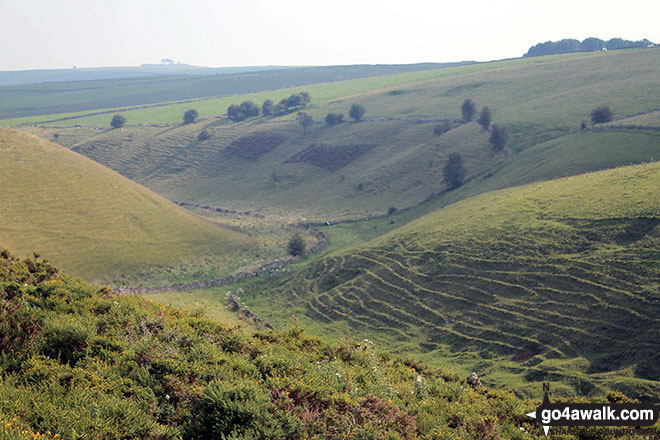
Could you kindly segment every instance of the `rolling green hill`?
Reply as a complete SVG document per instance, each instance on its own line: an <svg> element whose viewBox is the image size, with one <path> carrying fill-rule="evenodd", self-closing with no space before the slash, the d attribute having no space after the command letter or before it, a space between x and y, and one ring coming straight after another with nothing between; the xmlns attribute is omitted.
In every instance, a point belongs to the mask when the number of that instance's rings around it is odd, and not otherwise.
<svg viewBox="0 0 660 440"><path fill-rule="evenodd" d="M131 181L83 156L32 135L0 128L0 245L22 255L34 251L78 275L94 281L121 284L138 276L148 279L155 272L170 271L184 278L204 266L213 268L212 272L227 274L238 269L237 264L242 264L241 254L252 252L252 239L196 216Z"/></svg>
<svg viewBox="0 0 660 440"><path fill-rule="evenodd" d="M367 108L366 120L358 124L344 123L331 127L316 124L305 137L291 115L277 118L255 119L236 124L215 116L187 126L130 126L118 131L87 127L56 128L30 127L23 128L74 149L171 199L235 209L279 214L286 213L313 220L331 220L366 217L385 213L392 206L400 209L415 205L444 190L440 171L449 152L460 151L468 158L468 174L474 181L426 206L426 212L461 198L499 188L657 159L658 131L654 129L659 88L660 49L565 55L504 61L308 86L313 98L306 111L319 121L329 112L346 112L351 103L359 102ZM475 125L458 128L440 137L431 134L435 123L415 121L458 118L461 103L467 96L475 100L478 106L487 105L494 113L494 122L506 126L510 135L509 150L516 154L510 161L487 152L487 133L477 130ZM640 126L646 130L617 130L610 128L579 131L580 124L598 104L610 104L617 118L631 117L612 124ZM197 108L208 116L224 112L228 104L250 97L259 101L269 97L276 100L298 89L286 89L224 99L222 107ZM130 123L167 120L175 107L168 106L125 113ZM270 133L282 138L277 143L247 156L234 153L241 142L257 142ZM108 123L108 114L68 122ZM212 138L197 142L196 135L206 129ZM176 121L191 103L177 109ZM314 164L313 155L326 162Z"/></svg>
<svg viewBox="0 0 660 440"><path fill-rule="evenodd" d="M362 65L305 67L222 74L210 72L199 74L181 67L178 75L141 76L113 79L103 79L0 86L0 119L14 118L41 115L41 120L50 120L58 118L45 115L113 108L139 106L172 101L193 100L241 94L319 83L426 70L456 65L461 63L436 64L432 63L399 65ZM144 69L154 75L160 70L168 71L168 67ZM83 78L85 73L77 71ZM177 67L169 67L175 72Z"/></svg>
<svg viewBox="0 0 660 440"><path fill-rule="evenodd" d="M588 120L590 111L598 105L610 105L617 119L640 112L657 110L660 87L658 79L660 60L660 48L594 53L582 53L500 61L416 72L317 84L283 90L276 90L194 103L201 116L208 117L224 114L230 104L249 99L259 103L269 98L276 101L292 93L307 90L312 94L312 101L308 110L317 120L322 120L328 112L345 112L354 101L366 105L368 118L394 117L411 118L460 118L459 108L465 98L472 98L480 108L485 105L495 112L495 121L507 125L511 134L511 146L515 152L546 140L576 131L582 120ZM191 102L150 108L126 112L128 124L178 123ZM110 117L106 114L56 122L55 125L88 125L109 126ZM7 124L40 122L39 118L3 121Z"/></svg>
<svg viewBox="0 0 660 440"><path fill-rule="evenodd" d="M540 387L524 383L549 380L566 393L591 394L610 387L655 402L660 394L659 348L660 284L660 162L593 173L487 193L452 205L421 218L363 245L337 252L311 264L296 274L259 285L241 296L252 311L278 326L288 326L292 315L316 334L334 335L351 334L375 339L393 350L416 354L432 362L443 363L453 356L483 374L488 383L515 387L520 393L534 393Z"/></svg>
<svg viewBox="0 0 660 440"><path fill-rule="evenodd" d="M305 135L298 123L264 124L253 122L234 124L224 120L212 120L174 128L139 127L91 133L92 137L76 144L73 149L107 166L173 200L218 206L226 208L263 213L287 214L310 219L336 219L384 214L390 206L401 208L416 204L444 189L442 169L450 152L460 150L465 159L468 177L472 177L503 161L504 155L491 153L489 133L476 124L461 125L440 136L432 134L435 123L412 123L408 121L392 121L345 123L333 127L322 125L312 126ZM210 133L210 139L198 142L196 135L204 129ZM62 131L62 138L68 143L67 131Z"/></svg>
<svg viewBox="0 0 660 440"><path fill-rule="evenodd" d="M344 340L330 345L305 335L299 328L284 332L264 332L250 335L207 318L158 305L135 296L116 296L108 289L95 287L65 274L39 259L18 260L5 251L0 252L0 438L10 440L140 439L157 440L230 438L238 440L259 439L326 439L330 438L411 440L416 439L459 438L467 440L545 438L540 423L523 416L539 403L517 399L512 393L483 387L474 388L450 370L435 368L382 353L369 341ZM611 394L611 402L624 396Z"/></svg>

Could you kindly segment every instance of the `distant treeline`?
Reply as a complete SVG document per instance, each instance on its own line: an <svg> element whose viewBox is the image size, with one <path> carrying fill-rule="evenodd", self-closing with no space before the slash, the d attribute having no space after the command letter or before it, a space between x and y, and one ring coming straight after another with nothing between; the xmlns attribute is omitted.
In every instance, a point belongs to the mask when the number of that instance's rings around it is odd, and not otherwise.
<svg viewBox="0 0 660 440"><path fill-rule="evenodd" d="M636 41L625 40L620 38L613 38L607 41L591 37L593 38L587 38L581 42L575 39L565 39L554 42L550 41L533 45L523 57L541 56L546 55L562 53L610 50L645 47L652 47L656 45L647 39Z"/></svg>

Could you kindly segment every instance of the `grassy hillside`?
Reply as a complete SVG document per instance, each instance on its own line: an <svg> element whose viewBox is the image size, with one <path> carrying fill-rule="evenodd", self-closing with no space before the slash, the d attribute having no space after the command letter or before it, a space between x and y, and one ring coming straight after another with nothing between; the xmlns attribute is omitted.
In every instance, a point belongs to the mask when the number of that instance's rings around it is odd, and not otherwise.
<svg viewBox="0 0 660 440"><path fill-rule="evenodd" d="M453 373L378 352L370 341L346 340L330 345L302 334L300 329L249 335L214 321L155 304L137 297L119 296L77 280L38 259L17 260L4 250L0 255L0 437L4 440L147 439L156 440L228 438L237 439L367 439L386 438L394 440L451 438L474 439L544 439L541 425L523 415L539 403L519 400L510 392L472 387ZM620 400L622 395L611 394L611 400Z"/></svg>
<svg viewBox="0 0 660 440"><path fill-rule="evenodd" d="M598 105L610 105L617 119L640 112L656 109L660 90L658 78L660 59L660 49L618 51L603 53L585 53L510 60L417 72L319 84L277 91L271 91L201 102L193 104L204 118L225 113L228 105L249 98L259 103L268 98L276 101L297 91L308 90L313 98L309 111L316 119L322 119L328 111L345 113L352 102L360 102L366 106L369 117L455 118L460 116L459 108L464 98L471 97L480 107L486 105L495 111L495 122L507 124L512 134L511 145L517 151L557 136L578 130L581 120L588 120L590 111ZM129 124L181 122L181 115L192 105L188 103L125 112ZM108 126L110 119L106 114L55 123L59 125L74 124ZM7 124L38 122L39 118L3 121Z"/></svg>
<svg viewBox="0 0 660 440"><path fill-rule="evenodd" d="M566 393L590 394L611 387L655 402L660 392L658 355L660 250L660 162L611 170L483 194L432 213L363 245L332 254L291 276L259 286L242 296L252 311L279 326L288 326L292 315L317 334L339 335L348 333L375 339L398 351L416 354L434 362L444 362L453 355L464 362L468 369L484 372L487 383L514 385L522 393L538 391L538 386L523 385L528 382L551 381Z"/></svg>
<svg viewBox="0 0 660 440"><path fill-rule="evenodd" d="M43 83L84 81L140 77L162 75L177 75L226 74L250 72L286 68L282 66L265 66L213 68L184 64L147 64L140 66L129 66L59 69L43 69L12 71L0 71L0 86L7 86Z"/></svg>
<svg viewBox="0 0 660 440"><path fill-rule="evenodd" d="M294 215L315 220L357 218L385 213L392 206L400 209L414 205L443 190L441 170L448 153L456 149L467 156L469 177L479 179L425 207L426 211L477 193L524 183L657 159L658 130L615 131L589 130L582 132L578 128L594 106L609 103L618 119L630 115L634 125L653 127L655 112L632 116L655 109L660 95L660 84L657 80L660 50L632 50L613 53L575 54L488 63L419 72L321 84L308 87L313 97L307 111L319 122L329 111L346 113L350 103L361 102L367 109L367 120L358 124L346 123L331 127L316 124L305 137L291 115L272 119L255 119L237 124L213 116L190 126L131 126L117 131L89 127L54 128L23 128L74 149L171 199L218 206L232 209ZM415 118L458 118L461 103L467 96L475 100L478 106L489 105L496 123L505 125L510 133L509 149L515 153L531 149L507 162L487 152L487 133L465 127L437 137L432 134L434 123L414 123ZM223 98L222 106L197 109L204 115L223 113L228 104L248 97L260 102L268 97L277 100L298 89L285 89L247 96ZM284 139L251 155L237 155L235 142L260 143L270 132ZM167 120L171 105L127 114L130 123ZM197 142L196 135L206 129L212 138ZM191 104L187 103L176 111L176 121ZM108 114L96 117L99 124L108 124ZM324 163L313 163L316 156Z"/></svg>
<svg viewBox="0 0 660 440"><path fill-rule="evenodd" d="M228 74L217 74L212 72L202 75L191 74L182 70L180 75L166 75L98 80L58 82L35 84L23 84L11 86L0 86L0 119L46 115L122 107L138 106L171 101L176 101L242 94L303 85L432 69L458 64L427 64L329 66L263 70L256 72L244 72ZM57 119L47 116L41 120Z"/></svg>
<svg viewBox="0 0 660 440"><path fill-rule="evenodd" d="M35 251L74 273L90 280L121 284L135 279L139 275L153 277L155 272L167 271L184 278L204 268L213 273L228 273L237 269L247 254L252 254L252 239L194 215L146 189L83 156L34 136L0 128L0 187L2 191L0 202L0 244L22 255Z"/></svg>
<svg viewBox="0 0 660 440"><path fill-rule="evenodd" d="M440 136L434 134L435 123L415 123L408 121L391 121L344 123L336 126L314 125L305 134L299 124L292 122L278 124L251 122L236 124L223 120L212 120L173 128L139 127L97 132L90 129L47 131L37 131L51 137L58 132L64 144L73 145L73 149L107 166L173 200L212 205L243 211L283 214L319 220L362 217L385 213L392 206L400 209L420 202L445 188L442 171L450 152L460 151L465 161L468 179L505 160L504 155L492 153L489 141L490 133L476 124L453 125L454 129ZM208 140L198 141L197 134L205 129L211 136ZM79 130L92 136L82 140L76 134Z"/></svg>

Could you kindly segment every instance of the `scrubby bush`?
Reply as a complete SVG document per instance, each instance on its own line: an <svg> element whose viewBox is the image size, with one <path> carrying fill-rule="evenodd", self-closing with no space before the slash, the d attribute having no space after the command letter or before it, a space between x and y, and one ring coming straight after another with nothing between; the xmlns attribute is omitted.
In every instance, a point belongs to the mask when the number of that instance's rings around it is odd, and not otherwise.
<svg viewBox="0 0 660 440"><path fill-rule="evenodd" d="M260 108L254 102L250 101L245 101L238 105L233 104L228 107L227 114L228 118L235 122L242 121L250 117L258 116L260 112Z"/></svg>
<svg viewBox="0 0 660 440"><path fill-rule="evenodd" d="M591 115L591 119L593 124L597 124L610 122L613 118L613 114L609 106L599 106L592 110Z"/></svg>
<svg viewBox="0 0 660 440"><path fill-rule="evenodd" d="M492 128L490 139L492 150L496 152L502 151L505 148L508 137L508 134L505 127L500 125L495 124Z"/></svg>
<svg viewBox="0 0 660 440"><path fill-rule="evenodd" d="M476 105L472 100L468 98L469 99L465 99L461 107L462 117L465 122L471 122L476 112Z"/></svg>
<svg viewBox="0 0 660 440"><path fill-rule="evenodd" d="M274 104L272 100L268 99L266 100L265 100L262 106L262 110L261 111L263 116L269 116L273 115L274 108Z"/></svg>
<svg viewBox="0 0 660 440"><path fill-rule="evenodd" d="M456 152L450 154L447 162L443 169L444 180L449 189L453 189L463 184L466 172L462 156Z"/></svg>
<svg viewBox="0 0 660 440"><path fill-rule="evenodd" d="M484 106L482 109L478 122L484 129L488 129L490 125L492 119L492 115L491 112L488 107Z"/></svg>
<svg viewBox="0 0 660 440"><path fill-rule="evenodd" d="M306 246L304 239L298 234L295 234L290 240L287 245L287 249L290 255L295 256L301 255L305 252Z"/></svg>
<svg viewBox="0 0 660 440"><path fill-rule="evenodd" d="M124 126L126 122L126 118L123 116L119 114L115 114L112 118L111 123L111 127L116 128L120 128Z"/></svg>
<svg viewBox="0 0 660 440"><path fill-rule="evenodd" d="M335 125L343 122L344 120L344 115L341 113L328 113L326 116L325 120L326 124L331 125Z"/></svg>
<svg viewBox="0 0 660 440"><path fill-rule="evenodd" d="M184 113L183 118L184 124L188 124L193 123L195 122L199 115L199 113L194 109L190 109Z"/></svg>
<svg viewBox="0 0 660 440"><path fill-rule="evenodd" d="M210 139L211 135L207 130L202 130L204 131L199 132L197 136L197 140L200 141L202 141Z"/></svg>
<svg viewBox="0 0 660 440"><path fill-rule="evenodd" d="M360 104L352 104L349 110L349 116L357 122L359 122L362 118L366 112L366 111L365 107Z"/></svg>

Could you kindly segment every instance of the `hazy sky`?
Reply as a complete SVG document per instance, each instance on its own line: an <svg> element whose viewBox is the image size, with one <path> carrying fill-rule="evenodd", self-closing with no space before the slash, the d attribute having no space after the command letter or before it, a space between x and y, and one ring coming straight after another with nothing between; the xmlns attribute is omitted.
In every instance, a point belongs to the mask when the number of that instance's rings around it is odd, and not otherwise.
<svg viewBox="0 0 660 440"><path fill-rule="evenodd" d="M606 39L617 37L633 40L647 38L660 44L660 0L627 1L557 0L467 0L403 0L395 1L331 0L0 0L0 38L0 70L134 65L159 62L163 58L204 66L293 65L321 65L367 63L402 63L497 59L521 56L532 45L538 42L566 38L583 39L590 36Z"/></svg>

